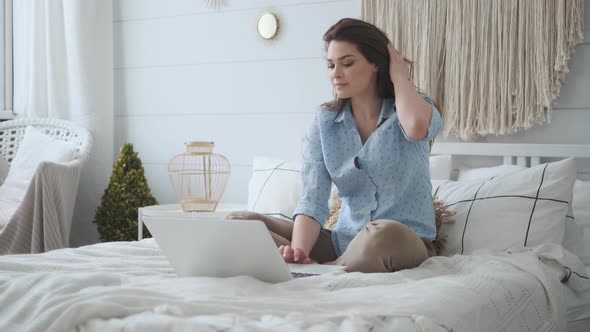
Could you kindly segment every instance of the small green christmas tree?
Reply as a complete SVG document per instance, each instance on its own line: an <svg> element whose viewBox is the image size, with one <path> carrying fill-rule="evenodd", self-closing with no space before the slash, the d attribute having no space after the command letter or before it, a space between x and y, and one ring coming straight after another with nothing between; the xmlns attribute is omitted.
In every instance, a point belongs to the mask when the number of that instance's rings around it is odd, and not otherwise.
<svg viewBox="0 0 590 332"><path fill-rule="evenodd" d="M101 204L97 209L94 222L97 226L101 241L105 242L116 241L127 241L136 240L138 236L138 208L146 206L158 204L152 194L145 178L142 163L136 151L134 152L132 144L126 144L121 147L119 155L113 167L113 172L110 178L110 182L102 198ZM143 233L145 237L151 237L147 229L144 224Z"/></svg>

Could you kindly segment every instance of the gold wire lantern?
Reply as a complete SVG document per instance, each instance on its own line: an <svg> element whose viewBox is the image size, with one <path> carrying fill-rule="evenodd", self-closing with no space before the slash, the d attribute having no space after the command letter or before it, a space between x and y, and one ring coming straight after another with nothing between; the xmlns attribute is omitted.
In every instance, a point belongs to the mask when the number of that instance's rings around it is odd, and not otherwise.
<svg viewBox="0 0 590 332"><path fill-rule="evenodd" d="M183 211L188 212L208 212L215 211L219 201L223 194L230 174L230 165L228 160L224 156L213 153L214 142L186 142L186 153L174 156L170 161L168 165L168 171L171 182Z"/></svg>

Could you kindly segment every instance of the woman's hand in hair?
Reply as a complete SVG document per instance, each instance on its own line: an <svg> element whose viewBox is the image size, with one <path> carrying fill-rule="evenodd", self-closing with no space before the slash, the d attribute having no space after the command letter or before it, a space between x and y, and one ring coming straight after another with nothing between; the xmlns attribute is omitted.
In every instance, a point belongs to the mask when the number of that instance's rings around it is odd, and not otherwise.
<svg viewBox="0 0 590 332"><path fill-rule="evenodd" d="M404 57L395 50L391 43L388 43L388 46L387 46L390 58L390 75L391 81L395 84L397 80L409 80L410 71L409 64Z"/></svg>

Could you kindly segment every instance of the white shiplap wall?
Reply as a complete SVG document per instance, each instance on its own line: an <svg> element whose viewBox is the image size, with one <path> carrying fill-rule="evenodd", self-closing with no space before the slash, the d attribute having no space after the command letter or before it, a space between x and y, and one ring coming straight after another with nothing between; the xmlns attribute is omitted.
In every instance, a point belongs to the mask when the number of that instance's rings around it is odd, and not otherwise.
<svg viewBox="0 0 590 332"><path fill-rule="evenodd" d="M223 201L245 203L253 155L262 155L288 159L299 159L301 149L301 140L317 106L331 97L331 88L327 79L322 38L323 33L341 17L360 17L360 0L273 0L231 1L229 6L216 11L205 7L205 1L189 0L162 1L158 0L114 0L115 78L115 150L126 142L133 143L143 162L149 183L157 199L162 203L176 202L167 174L167 162L173 155L184 152L184 141L203 140L216 142L215 151L226 156L231 161L232 173ZM257 37L255 26L258 14L269 8L280 15L282 30L277 41L267 42Z"/></svg>
<svg viewBox="0 0 590 332"><path fill-rule="evenodd" d="M360 0L263 0L231 1L229 6L217 11L206 8L201 0L114 0L115 75L115 149L127 142L133 143L143 161L149 183L157 199L162 203L174 202L175 198L166 173L167 162L174 154L183 152L183 143L188 140L209 140L217 142L215 151L225 155L232 162L232 172L229 185L223 200L227 202L246 202L252 156L263 155L296 160L300 153L302 135L317 105L331 97L331 89L327 81L321 37L328 27L342 17L360 17ZM578 46L570 64L570 73L563 88L550 124L505 136L490 136L477 140L483 142L547 143L567 143L590 144L590 0L585 0L585 43ZM255 22L262 10L271 8L280 15L283 29L278 40L269 43L256 37ZM451 138L440 138L441 141L457 141Z"/></svg>

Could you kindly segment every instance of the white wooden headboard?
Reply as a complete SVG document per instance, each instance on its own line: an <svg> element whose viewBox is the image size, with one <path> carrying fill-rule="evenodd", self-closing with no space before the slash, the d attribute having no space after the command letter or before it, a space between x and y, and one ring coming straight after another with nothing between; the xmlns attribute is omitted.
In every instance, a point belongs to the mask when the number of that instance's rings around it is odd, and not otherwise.
<svg viewBox="0 0 590 332"><path fill-rule="evenodd" d="M574 144L519 144L497 143L458 143L436 142L432 145L431 155L442 155L463 156L471 158L479 156L496 157L502 157L504 164L517 165L527 167L538 165L542 163L542 158L565 158L572 157L576 159L578 165L578 173L580 178L590 178L590 145Z"/></svg>

